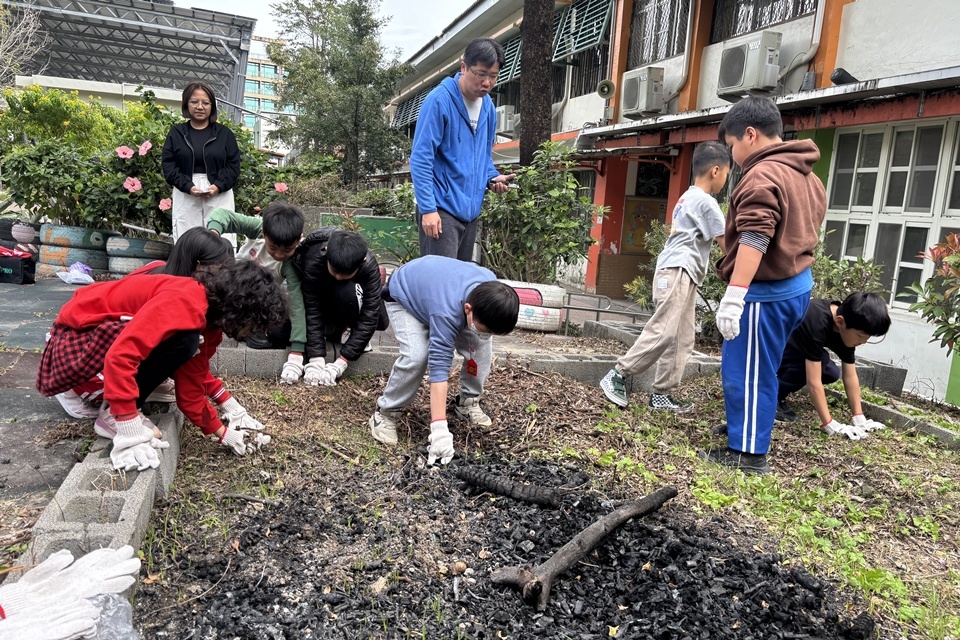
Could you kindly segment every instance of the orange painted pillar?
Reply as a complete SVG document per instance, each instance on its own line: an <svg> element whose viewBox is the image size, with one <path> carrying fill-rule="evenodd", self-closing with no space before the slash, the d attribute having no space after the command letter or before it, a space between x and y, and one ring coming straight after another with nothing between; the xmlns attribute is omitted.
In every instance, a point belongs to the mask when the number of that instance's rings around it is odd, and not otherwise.
<svg viewBox="0 0 960 640"><path fill-rule="evenodd" d="M594 218L590 236L597 242L589 247L585 286L586 293L595 293L598 275L599 257L601 253L612 253L611 243L616 245L616 252L620 250L623 224L628 161L620 158L605 158L602 162L602 170L597 177L594 200L595 205L609 207L606 218Z"/></svg>
<svg viewBox="0 0 960 640"><path fill-rule="evenodd" d="M829 76L835 70L838 53L843 7L854 0L827 0L824 13L820 47L812 62L816 77L816 87L823 88L832 86Z"/></svg>
<svg viewBox="0 0 960 640"><path fill-rule="evenodd" d="M666 221L668 225L672 222L672 215L677 203L679 199L691 183L692 159L694 144L685 144L680 147L680 154L675 160L675 169L671 173L668 190L667 209L667 216Z"/></svg>
<svg viewBox="0 0 960 640"><path fill-rule="evenodd" d="M627 65L629 49L630 32L633 14L634 0L622 0L615 4L616 12L613 17L614 25L614 36L610 47L612 80L615 84L616 88L609 101L614 111L612 122L617 122L620 115L620 106L621 78L623 73L628 70Z"/></svg>

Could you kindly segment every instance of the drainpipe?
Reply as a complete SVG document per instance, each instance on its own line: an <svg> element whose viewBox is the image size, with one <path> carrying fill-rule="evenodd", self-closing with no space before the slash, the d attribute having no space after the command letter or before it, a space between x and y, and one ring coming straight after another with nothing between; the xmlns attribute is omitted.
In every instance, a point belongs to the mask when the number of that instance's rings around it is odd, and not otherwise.
<svg viewBox="0 0 960 640"><path fill-rule="evenodd" d="M810 62L816 54L820 45L826 0L818 0L814 21L814 28L810 47L806 53L798 60L795 58L778 76L778 81L783 81L786 76L795 69Z"/></svg>
<svg viewBox="0 0 960 640"><path fill-rule="evenodd" d="M692 53L693 25L699 3L695 0L691 0L691 4L688 13L685 53L681 80L675 90L669 96L665 97L664 102L665 106L677 97L685 86L688 80Z"/></svg>
<svg viewBox="0 0 960 640"><path fill-rule="evenodd" d="M553 128L553 120L561 116L564 108L568 102L572 83L572 65L567 64L565 72L564 89L562 100L558 103L552 105L551 114L551 125ZM555 127L559 130L562 123L562 119L561 122Z"/></svg>

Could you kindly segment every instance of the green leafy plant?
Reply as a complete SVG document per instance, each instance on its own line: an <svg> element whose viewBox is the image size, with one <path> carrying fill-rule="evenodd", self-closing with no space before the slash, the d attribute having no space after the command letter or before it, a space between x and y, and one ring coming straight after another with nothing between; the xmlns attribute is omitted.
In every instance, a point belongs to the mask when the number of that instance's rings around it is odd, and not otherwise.
<svg viewBox="0 0 960 640"><path fill-rule="evenodd" d="M593 241L590 237L592 219L605 214L605 209L595 206L581 193L579 184L572 170L576 163L570 149L558 143L548 141L542 144L531 165L515 168L517 188L503 194L488 193L482 213L481 243L485 264L500 277L531 282L554 282L560 262L573 263L584 257Z"/></svg>
<svg viewBox="0 0 960 640"><path fill-rule="evenodd" d="M0 115L0 153L7 153L15 146L54 140L82 151L101 151L109 142L113 135L115 126L114 110L94 100L84 102L77 91L67 92L32 85L24 88L8 87L0 90L0 96L7 107Z"/></svg>
<svg viewBox="0 0 960 640"><path fill-rule="evenodd" d="M910 311L918 312L922 318L934 326L932 342L939 340L942 347L946 347L948 355L952 354L960 335L960 297L956 294L960 288L960 236L953 234L923 253L922 257L934 263L934 275L923 283L914 283L908 287L909 291L918 296L918 300L910 306Z"/></svg>
<svg viewBox="0 0 960 640"><path fill-rule="evenodd" d="M814 286L811 296L815 298L823 298L841 301L853 292L870 291L882 294L886 292L880 280L883 266L857 256L857 260L835 260L825 252L825 234L815 249L813 264L811 268L814 282Z"/></svg>

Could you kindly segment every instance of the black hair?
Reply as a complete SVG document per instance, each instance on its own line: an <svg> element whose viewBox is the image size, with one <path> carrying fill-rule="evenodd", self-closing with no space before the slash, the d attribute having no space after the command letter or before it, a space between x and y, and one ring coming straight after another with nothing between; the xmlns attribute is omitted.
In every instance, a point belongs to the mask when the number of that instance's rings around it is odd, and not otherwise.
<svg viewBox="0 0 960 640"><path fill-rule="evenodd" d="M735 104L725 115L718 128L718 136L721 141L728 135L738 139L742 138L747 127L752 127L760 133L771 138L782 138L783 130L782 118L776 104L771 98L750 96Z"/></svg>
<svg viewBox="0 0 960 640"><path fill-rule="evenodd" d="M260 265L250 260L239 260L226 265L203 281L207 294L208 303L207 322L220 327L228 337L235 338L246 328L250 334L265 334L275 327L282 325L290 315L287 297L270 272Z"/></svg>
<svg viewBox="0 0 960 640"><path fill-rule="evenodd" d="M709 173L714 166L727 167L732 166L732 157L729 149L726 145L716 142L705 142L696 146L692 158L692 172L695 178Z"/></svg>
<svg viewBox="0 0 960 640"><path fill-rule="evenodd" d="M884 336L888 331L891 323L886 302L882 296L872 292L855 292L846 297L838 306L837 315L843 317L847 328L864 332L872 336Z"/></svg>
<svg viewBox="0 0 960 640"><path fill-rule="evenodd" d="M262 214L262 230L264 238L274 244L285 247L299 242L303 234L304 224L304 215L299 208L284 201L274 201L265 208Z"/></svg>
<svg viewBox="0 0 960 640"><path fill-rule="evenodd" d="M477 38L470 42L466 48L463 57L464 63L469 67L480 64L491 69L495 63L498 65L498 69L502 69L505 63L505 55L503 47L495 40L491 38Z"/></svg>
<svg viewBox="0 0 960 640"><path fill-rule="evenodd" d="M187 119L191 119L188 106L193 93L198 89L204 91L209 96L211 104L208 120L211 124L217 121L218 110L216 97L210 85L201 81L191 81L185 86L182 96L182 103L181 112L183 117Z"/></svg>
<svg viewBox="0 0 960 640"><path fill-rule="evenodd" d="M515 327L518 319L519 309L519 297L515 290L510 286L498 281L487 281L476 286L469 294L466 301L471 305L474 318L487 329L494 334L502 335L510 333Z"/></svg>
<svg viewBox="0 0 960 640"><path fill-rule="evenodd" d="M215 265L224 265L234 262L234 249L230 243L216 233L203 227L194 227L189 229L180 236L171 251L165 266L160 273L171 275L189 277L194 275L198 266Z"/></svg>
<svg viewBox="0 0 960 640"><path fill-rule="evenodd" d="M326 255L328 264L336 274L345 276L356 272L362 265L369 250L366 240L357 232L338 229L331 233L327 242L327 251Z"/></svg>

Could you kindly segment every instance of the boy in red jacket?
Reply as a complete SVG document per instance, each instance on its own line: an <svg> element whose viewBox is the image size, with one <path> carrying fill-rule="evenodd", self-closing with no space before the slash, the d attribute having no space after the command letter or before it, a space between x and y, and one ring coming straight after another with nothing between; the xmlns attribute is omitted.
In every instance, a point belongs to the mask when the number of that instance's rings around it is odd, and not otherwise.
<svg viewBox="0 0 960 640"><path fill-rule="evenodd" d="M224 426L206 397L215 395L222 406L231 400L225 389L207 389L209 362L224 334L240 339L254 331L264 331L287 314L287 301L270 274L257 264L245 261L227 265L200 281L176 276L140 275L93 285L79 290L58 314L42 357L36 388L47 397L71 388L104 371L104 398L109 407L115 433L111 458L116 469L143 469L159 466L158 448L165 448L146 425L138 411L150 393L167 377L175 379L178 408L206 434L215 434L219 441L240 455L269 442L269 437L257 432L251 443L245 440L247 430L261 431L264 427L242 411L230 412L229 425Z"/></svg>

